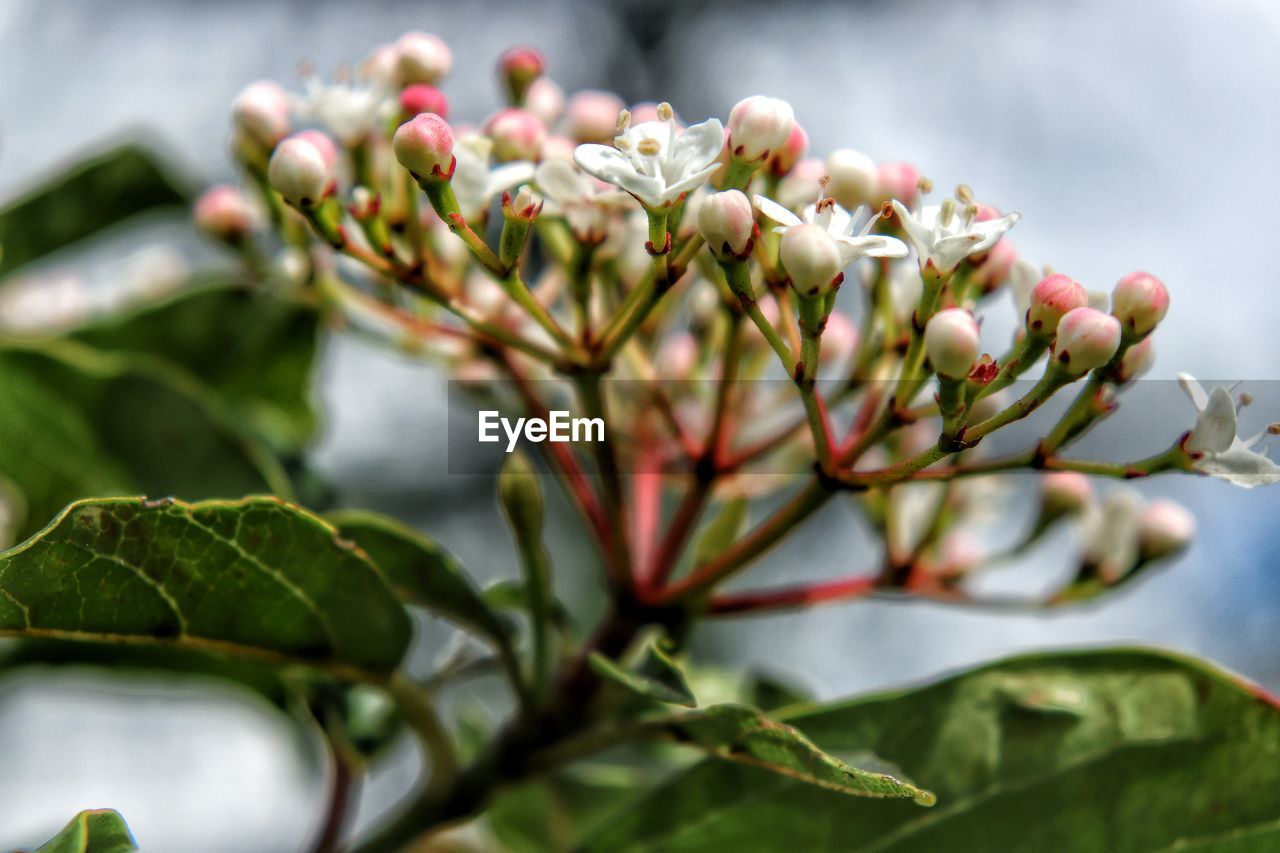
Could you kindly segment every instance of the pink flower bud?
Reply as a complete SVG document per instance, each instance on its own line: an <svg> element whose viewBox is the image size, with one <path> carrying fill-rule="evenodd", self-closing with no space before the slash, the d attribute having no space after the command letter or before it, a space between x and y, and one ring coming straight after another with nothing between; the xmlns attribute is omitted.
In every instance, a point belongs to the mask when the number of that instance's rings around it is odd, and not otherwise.
<svg viewBox="0 0 1280 853"><path fill-rule="evenodd" d="M552 80L546 77L541 77L531 83L525 94L524 108L542 120L545 125L550 126L558 119L565 109L565 96L561 87Z"/></svg>
<svg viewBox="0 0 1280 853"><path fill-rule="evenodd" d="M974 272L974 279L982 288L984 293L988 293L998 288L1008 280L1013 267L1018 258L1017 250L1009 238L1005 237L999 240L986 254Z"/></svg>
<svg viewBox="0 0 1280 853"><path fill-rule="evenodd" d="M879 204L896 199L908 208L912 208L918 199L920 174L914 166L905 162L891 162L880 165L877 172L875 201Z"/></svg>
<svg viewBox="0 0 1280 853"><path fill-rule="evenodd" d="M1120 344L1121 330L1119 321L1114 317L1089 307L1079 307L1068 312L1058 324L1054 353L1057 362L1073 375L1079 375L1106 364L1115 354Z"/></svg>
<svg viewBox="0 0 1280 853"><path fill-rule="evenodd" d="M729 147L734 155L753 162L764 158L787 142L794 125L794 113L791 105L783 100L756 95L738 102L731 110L727 125L729 132Z"/></svg>
<svg viewBox="0 0 1280 853"><path fill-rule="evenodd" d="M352 190L351 203L347 208L354 218L362 221L371 219L379 214L381 207L381 196L365 186L357 186Z"/></svg>
<svg viewBox="0 0 1280 853"><path fill-rule="evenodd" d="M532 47L517 47L508 50L502 54L498 61L498 72L507 90L512 103L521 104L531 84L543 75L545 68L545 60L541 53Z"/></svg>
<svg viewBox="0 0 1280 853"><path fill-rule="evenodd" d="M229 242L235 242L244 238L254 229L257 219L256 212L246 195L238 188L228 185L217 185L204 192L197 201L194 210L194 219L197 226L212 237Z"/></svg>
<svg viewBox="0 0 1280 853"><path fill-rule="evenodd" d="M309 129L294 134L293 138L303 140L313 145L324 159L330 170L336 170L340 156L339 150L336 144L328 135L321 131L313 129Z"/></svg>
<svg viewBox="0 0 1280 853"><path fill-rule="evenodd" d="M393 149L396 157L402 166L421 179L430 177L443 178L451 177L454 159L452 154L454 139L450 125L440 116L429 113L422 113L400 126L393 137Z"/></svg>
<svg viewBox="0 0 1280 853"><path fill-rule="evenodd" d="M1148 372L1154 364L1155 358L1154 338L1149 335L1127 349L1121 359L1117 377L1120 381L1125 382L1131 381Z"/></svg>
<svg viewBox="0 0 1280 853"><path fill-rule="evenodd" d="M768 171L775 176L783 176L791 172L808 151L809 141L806 133L798 123L794 123L787 140L772 151L767 164Z"/></svg>
<svg viewBox="0 0 1280 853"><path fill-rule="evenodd" d="M878 178L878 169L872 160L864 154L851 149L839 149L829 155L826 162L826 171L830 179L827 189L827 194L843 207L851 211L874 200Z"/></svg>
<svg viewBox="0 0 1280 853"><path fill-rule="evenodd" d="M402 117L406 120L421 113L433 113L447 120L449 109L448 98L439 89L427 84L412 84L401 91L399 101Z"/></svg>
<svg viewBox="0 0 1280 853"><path fill-rule="evenodd" d="M978 325L971 312L957 308L941 310L932 316L926 324L924 341L929 360L935 370L942 376L953 379L961 379L967 376L980 353L981 343Z"/></svg>
<svg viewBox="0 0 1280 853"><path fill-rule="evenodd" d="M1161 281L1148 273L1138 271L1122 277L1113 290L1111 302L1112 312L1120 321L1127 333L1137 336L1145 336L1151 332L1167 313L1169 305L1169 294Z"/></svg>
<svg viewBox="0 0 1280 853"><path fill-rule="evenodd" d="M332 187L334 181L333 170L325 155L311 140L294 136L281 141L271 157L268 168L268 178L271 185L290 205L303 208L312 207L324 198Z"/></svg>
<svg viewBox="0 0 1280 853"><path fill-rule="evenodd" d="M287 94L282 87L272 81L259 81L249 84L237 97L232 105L233 120L240 131L260 144L271 147L288 134L290 129L290 102Z"/></svg>
<svg viewBox="0 0 1280 853"><path fill-rule="evenodd" d="M847 315L835 310L827 319L821 338L822 342L820 356L822 363L837 365L847 362L857 348L859 341L859 333L857 328Z"/></svg>
<svg viewBox="0 0 1280 853"><path fill-rule="evenodd" d="M535 161L540 158L543 144L546 138L546 129L541 120L525 110L513 107L500 110L491 116L484 125L484 132L493 142L493 155L498 161L505 162L521 160Z"/></svg>
<svg viewBox="0 0 1280 853"><path fill-rule="evenodd" d="M792 287L802 296L813 297L824 295L833 287L835 278L841 271L840 253L835 243L826 230L818 226L805 224L789 228L782 237L780 245L780 258L790 278Z"/></svg>
<svg viewBox="0 0 1280 853"><path fill-rule="evenodd" d="M697 218L699 231L714 255L719 258L730 256L742 258L749 250L754 224L754 213L751 203L745 194L735 189L708 195L699 205Z"/></svg>
<svg viewBox="0 0 1280 853"><path fill-rule="evenodd" d="M547 137L542 147L542 161L557 160L562 160L574 165L573 157L576 144L566 136L552 135Z"/></svg>
<svg viewBox="0 0 1280 853"><path fill-rule="evenodd" d="M1082 285L1065 275L1055 274L1042 279L1033 289L1030 298L1030 304L1026 317L1026 327L1029 333L1043 336L1055 332L1061 319L1070 311L1088 305L1088 295Z"/></svg>
<svg viewBox="0 0 1280 853"><path fill-rule="evenodd" d="M1143 560L1155 560L1170 556L1189 545L1196 531L1196 522L1194 516L1182 506L1170 500L1155 500L1145 507L1138 519L1138 535L1140 552Z"/></svg>
<svg viewBox="0 0 1280 853"><path fill-rule="evenodd" d="M448 73L452 66L452 53L447 44L437 36L418 32L409 32L400 37L395 44L397 53L396 76L398 83L403 86L419 83L433 84Z"/></svg>
<svg viewBox="0 0 1280 853"><path fill-rule="evenodd" d="M568 134L579 143L610 143L616 134L618 116L624 106L620 98L611 93L597 90L586 90L574 94L568 101L567 111Z"/></svg>
<svg viewBox="0 0 1280 853"><path fill-rule="evenodd" d="M1067 471L1055 471L1045 475L1041 484L1041 503L1044 514L1054 517L1069 514L1083 513L1093 501L1093 488L1087 476L1079 472Z"/></svg>

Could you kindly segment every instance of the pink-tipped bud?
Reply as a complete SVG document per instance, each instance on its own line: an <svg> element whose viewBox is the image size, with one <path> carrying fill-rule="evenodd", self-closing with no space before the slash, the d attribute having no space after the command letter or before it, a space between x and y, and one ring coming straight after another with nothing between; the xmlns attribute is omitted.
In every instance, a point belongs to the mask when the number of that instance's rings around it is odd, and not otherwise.
<svg viewBox="0 0 1280 853"><path fill-rule="evenodd" d="M619 114L624 107L622 100L612 93L595 90L586 90L574 94L569 100L566 111L569 135L579 143L610 143L616 135Z"/></svg>
<svg viewBox="0 0 1280 853"><path fill-rule="evenodd" d="M268 178L271 185L290 205L302 208L312 207L323 199L331 189L334 181L333 168L322 151L311 140L294 136L281 141L271 157L268 168Z"/></svg>
<svg viewBox="0 0 1280 853"><path fill-rule="evenodd" d="M1154 337L1148 336L1137 343L1127 348L1121 359L1117 375L1117 379L1122 382L1132 381L1148 372L1154 364L1155 358Z"/></svg>
<svg viewBox="0 0 1280 853"><path fill-rule="evenodd" d="M697 217L699 231L714 255L718 258L734 257L743 258L750 249L754 223L754 213L751 203L745 194L737 189L709 194L699 205Z"/></svg>
<svg viewBox="0 0 1280 853"><path fill-rule="evenodd" d="M453 60L451 50L445 42L435 35L418 32L410 32L401 36L394 45L397 53L395 71L396 79L401 87L419 83L434 84L449 72Z"/></svg>
<svg viewBox="0 0 1280 853"><path fill-rule="evenodd" d="M1018 251L1009 238L1005 237L999 240L986 254L974 272L974 281L981 286L984 293L988 293L998 288L1007 281L1018 258Z"/></svg>
<svg viewBox="0 0 1280 853"><path fill-rule="evenodd" d="M834 285L834 280L841 271L841 260L839 251L834 241L826 230L816 225L806 225L793 226L785 232L780 242L780 258L787 271L792 287L803 297L815 297L825 295Z"/></svg>
<svg viewBox="0 0 1280 853"><path fill-rule="evenodd" d="M1115 354L1120 344L1121 334L1120 322L1114 317L1089 307L1078 307L1069 312L1059 321L1054 349L1054 358L1070 375L1080 375L1092 369L1105 365Z"/></svg>
<svg viewBox="0 0 1280 853"><path fill-rule="evenodd" d="M332 138L323 132L315 129L301 131L293 135L293 138L303 140L313 145L323 158L330 170L336 170L340 157L339 148Z"/></svg>
<svg viewBox="0 0 1280 853"><path fill-rule="evenodd" d="M1154 500L1145 507L1138 519L1138 538L1141 558L1145 561L1161 559L1173 555L1188 546L1195 535L1196 523L1194 516L1181 505L1169 500Z"/></svg>
<svg viewBox="0 0 1280 853"><path fill-rule="evenodd" d="M447 119L449 111L449 103L445 94L435 87L428 84L412 84L402 90L399 99L401 115L405 121L421 113L431 113Z"/></svg>
<svg viewBox="0 0 1280 853"><path fill-rule="evenodd" d="M508 92L512 103L521 104L531 84L545 73L545 59L539 51L531 47L517 47L505 51L498 60L498 73Z"/></svg>
<svg viewBox="0 0 1280 853"><path fill-rule="evenodd" d="M790 104L783 100L757 95L740 100L730 111L727 125L730 151L736 156L752 162L762 159L787 142L794 125L794 111Z"/></svg>
<svg viewBox="0 0 1280 853"><path fill-rule="evenodd" d="M351 201L347 209L356 220L363 221L369 220L379 215L381 208L381 195L364 186L357 186L352 190Z"/></svg>
<svg viewBox="0 0 1280 853"><path fill-rule="evenodd" d="M1045 475L1041 484L1041 498L1042 514L1053 518L1083 513L1093 501L1094 491L1091 483L1086 475L1071 471L1055 471Z"/></svg>
<svg viewBox="0 0 1280 853"><path fill-rule="evenodd" d="M493 142L492 153L496 160L503 162L522 160L535 161L541 157L542 148L547 135L545 126L540 119L525 110L513 107L500 110L491 116L484 125L484 132Z"/></svg>
<svg viewBox="0 0 1280 853"><path fill-rule="evenodd" d="M953 379L963 379L968 375L980 353L981 343L978 325L971 312L957 308L939 311L930 318L925 328L924 341L929 360L933 367L941 376Z"/></svg>
<svg viewBox="0 0 1280 853"><path fill-rule="evenodd" d="M905 162L892 162L879 165L877 173L875 203L882 204L895 199L910 209L914 206L919 197L919 189L920 173L914 166Z"/></svg>
<svg viewBox="0 0 1280 853"><path fill-rule="evenodd" d="M826 172L830 179L827 188L827 194L848 210L853 211L859 206L875 200L878 177L878 170L874 162L866 155L851 149L839 149L829 155L826 162Z"/></svg>
<svg viewBox="0 0 1280 853"><path fill-rule="evenodd" d="M448 123L438 115L423 112L400 126L393 137L393 150L400 164L420 179L432 177L439 178L452 177L454 135Z"/></svg>
<svg viewBox="0 0 1280 853"><path fill-rule="evenodd" d="M561 116L565 108L565 95L562 88L550 78L541 77L531 83L525 94L524 103L524 108L542 120L545 125L550 126Z"/></svg>
<svg viewBox="0 0 1280 853"><path fill-rule="evenodd" d="M246 195L236 187L228 185L217 185L204 192L197 201L194 210L194 219L198 228L216 239L233 243L243 239L254 229L257 221L256 211Z"/></svg>
<svg viewBox="0 0 1280 853"><path fill-rule="evenodd" d="M806 154L809 146L807 134L798 123L794 123L786 141L772 151L767 164L767 168L772 175L780 177L789 174Z"/></svg>
<svg viewBox="0 0 1280 853"><path fill-rule="evenodd" d="M1026 317L1026 329L1031 335L1047 336L1055 332L1061 319L1068 313L1088 304L1088 294L1082 285L1065 275L1055 274L1044 278L1033 288Z"/></svg>
<svg viewBox="0 0 1280 853"><path fill-rule="evenodd" d="M1140 337L1149 334L1165 316L1169 307L1169 294L1161 281L1148 273L1138 271L1122 277L1112 292L1111 305L1112 313L1119 319L1127 334Z"/></svg>
<svg viewBox="0 0 1280 853"><path fill-rule="evenodd" d="M272 81L259 81L249 84L237 97L232 105L233 120L240 131L253 140L268 147L272 147L290 132L290 103L288 95L282 87Z"/></svg>

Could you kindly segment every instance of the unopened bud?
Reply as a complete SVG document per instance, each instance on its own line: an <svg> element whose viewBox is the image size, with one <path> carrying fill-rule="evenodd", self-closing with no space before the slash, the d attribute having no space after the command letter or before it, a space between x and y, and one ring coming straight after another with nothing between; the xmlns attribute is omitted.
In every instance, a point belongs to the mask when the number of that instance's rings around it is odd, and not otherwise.
<svg viewBox="0 0 1280 853"><path fill-rule="evenodd" d="M492 154L500 162L520 161L536 161L540 158L543 144L546 138L546 128L540 119L523 109L512 107L498 111L487 120L484 126L484 132L493 142Z"/></svg>
<svg viewBox="0 0 1280 853"><path fill-rule="evenodd" d="M737 189L710 194L699 204L697 218L699 231L716 258L743 257L749 251L754 225L754 215L752 206L746 195Z"/></svg>
<svg viewBox="0 0 1280 853"><path fill-rule="evenodd" d="M1064 316L1075 309L1086 306L1088 299L1087 293L1081 284L1064 275L1056 274L1042 279L1032 290L1026 318L1026 330L1033 335L1047 336L1055 333L1059 323Z"/></svg>
<svg viewBox="0 0 1280 853"><path fill-rule="evenodd" d="M230 243L239 242L252 232L257 220L256 212L246 195L238 188L228 185L219 185L211 188L200 196L194 208L194 219L197 226L203 231L216 239Z"/></svg>
<svg viewBox="0 0 1280 853"><path fill-rule="evenodd" d="M908 208L913 208L920 195L919 185L921 178L916 168L909 163L901 162L891 162L880 165L877 171L876 192L875 201L881 204L896 199Z"/></svg>
<svg viewBox="0 0 1280 853"><path fill-rule="evenodd" d="M1087 476L1081 473L1072 471L1056 471L1045 474L1041 484L1041 511L1044 517L1055 518L1065 515L1075 515L1084 512L1093 501L1093 487Z"/></svg>
<svg viewBox="0 0 1280 853"><path fill-rule="evenodd" d="M325 155L312 141L294 136L283 140L276 148L268 165L268 178L271 185L290 205L301 208L310 208L319 202L327 195L333 184L333 170Z"/></svg>
<svg viewBox="0 0 1280 853"><path fill-rule="evenodd" d="M809 297L823 296L831 290L835 278L841 271L840 253L835 243L826 230L818 226L805 224L789 228L782 237L780 245L780 258L790 278L792 286L801 296Z"/></svg>
<svg viewBox="0 0 1280 853"><path fill-rule="evenodd" d="M1117 377L1121 382L1131 381L1148 372L1154 364L1155 358L1154 337L1148 336L1138 343L1127 348L1120 361Z"/></svg>
<svg viewBox="0 0 1280 853"><path fill-rule="evenodd" d="M1172 555L1188 546L1193 538L1196 530L1195 517L1185 508L1171 500L1154 500L1144 508L1138 520L1138 536L1141 559L1145 561L1161 559Z"/></svg>
<svg viewBox="0 0 1280 853"><path fill-rule="evenodd" d="M1169 294L1160 280L1145 272L1133 272L1121 278L1112 292L1111 311L1120 321L1126 333L1135 336L1146 336L1165 317L1169 307Z"/></svg>
<svg viewBox="0 0 1280 853"><path fill-rule="evenodd" d="M809 141L806 133L798 123L793 123L790 133L786 141L772 150L767 165L769 172L775 176L783 176L791 172L796 165L807 153L809 145Z"/></svg>
<svg viewBox="0 0 1280 853"><path fill-rule="evenodd" d="M727 123L730 149L735 156L754 162L766 157L773 151L787 142L794 125L794 113L790 104L785 101L756 94L740 101L731 110Z"/></svg>
<svg viewBox="0 0 1280 853"><path fill-rule="evenodd" d="M973 281L982 287L984 293L990 293L1005 283L1009 278L1014 265L1018 259L1018 251L1008 237L1004 237L997 241L995 245L987 251L974 272Z"/></svg>
<svg viewBox="0 0 1280 853"><path fill-rule="evenodd" d="M524 108L542 120L545 125L550 126L561 116L565 108L565 95L561 87L552 80L544 76L532 82L525 94L524 103Z"/></svg>
<svg viewBox="0 0 1280 853"><path fill-rule="evenodd" d="M953 379L962 379L967 376L979 354L981 345L979 328L975 319L971 313L962 309L955 308L939 311L930 318L925 328L924 341L929 360L935 370L942 376Z"/></svg>
<svg viewBox="0 0 1280 853"><path fill-rule="evenodd" d="M821 182L825 175L826 165L820 160L813 158L803 158L793 168L789 174L780 181L775 199L783 206L790 210L799 210L811 203L824 191Z"/></svg>
<svg viewBox="0 0 1280 853"><path fill-rule="evenodd" d="M509 456L501 470L498 480L498 492L501 506L517 536L522 542L534 542L540 538L543 526L543 496L536 472L529 460L522 452L517 451Z"/></svg>
<svg viewBox="0 0 1280 853"><path fill-rule="evenodd" d="M419 179L436 178L448 178L452 175L454 137L449 124L440 116L429 113L422 113L400 126L393 137L393 149L398 162Z"/></svg>
<svg viewBox="0 0 1280 853"><path fill-rule="evenodd" d="M449 111L449 104L446 95L435 87L428 84L420 83L407 86L401 91L399 102L402 119L406 121L421 113L432 113L447 119Z"/></svg>
<svg viewBox="0 0 1280 853"><path fill-rule="evenodd" d="M351 203L348 208L354 218L361 221L374 218L380 213L381 201L380 195L364 186L357 186L352 190Z"/></svg>
<svg viewBox="0 0 1280 853"><path fill-rule="evenodd" d="M245 135L268 148L272 147L290 132L290 105L289 96L282 87L272 81L259 81L249 84L237 97L232 105L233 119L238 129Z"/></svg>
<svg viewBox="0 0 1280 853"><path fill-rule="evenodd" d="M622 100L612 93L596 90L586 90L574 94L568 101L566 113L569 134L577 143L610 143L615 135L619 114L625 108Z"/></svg>
<svg viewBox="0 0 1280 853"><path fill-rule="evenodd" d="M340 151L333 139L323 132L315 129L307 129L294 134L293 138L304 140L312 144L324 159L328 167L332 170L336 170L340 157Z"/></svg>
<svg viewBox="0 0 1280 853"><path fill-rule="evenodd" d="M499 75L505 86L512 104L521 104L531 84L545 73L545 59L539 51L531 47L517 47L505 51L498 60Z"/></svg>
<svg viewBox="0 0 1280 853"><path fill-rule="evenodd" d="M448 73L452 66L453 60L451 50L445 42L435 35L418 32L409 32L400 37L394 46L397 52L395 74L398 82L402 87L418 83L433 84Z"/></svg>
<svg viewBox="0 0 1280 853"><path fill-rule="evenodd" d="M1080 375L1092 369L1105 365L1114 355L1119 347L1121 335L1120 322L1114 317L1092 308L1081 307L1068 312L1058 324L1056 341L1054 347L1054 358L1071 375Z"/></svg>
<svg viewBox="0 0 1280 853"><path fill-rule="evenodd" d="M830 179L827 188L827 194L848 210L854 210L859 206L875 200L878 177L878 170L874 162L866 155L851 149L839 149L829 155L826 162L826 172Z"/></svg>

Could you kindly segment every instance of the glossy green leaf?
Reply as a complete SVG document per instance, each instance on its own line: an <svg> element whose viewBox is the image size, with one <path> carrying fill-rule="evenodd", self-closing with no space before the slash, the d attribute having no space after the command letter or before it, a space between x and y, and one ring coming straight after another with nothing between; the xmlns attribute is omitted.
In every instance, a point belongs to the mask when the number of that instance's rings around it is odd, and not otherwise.
<svg viewBox="0 0 1280 853"><path fill-rule="evenodd" d="M471 583L455 559L430 538L393 519L370 512L347 510L330 513L327 518L339 529L341 535L361 548L380 569L403 601L430 610L455 622L500 645L505 644L513 630L509 621L491 609Z"/></svg>
<svg viewBox="0 0 1280 853"><path fill-rule="evenodd" d="M142 213L164 209L183 209L191 202L191 190L156 159L154 154L137 145L127 144L109 150L34 188L0 209L0 245L5 249L0 273L7 274L56 250L92 236L109 227Z"/></svg>
<svg viewBox="0 0 1280 853"><path fill-rule="evenodd" d="M116 811L109 809L97 809L80 812L53 838L38 848L34 853L122 853L138 849L123 817Z"/></svg>
<svg viewBox="0 0 1280 853"><path fill-rule="evenodd" d="M318 517L270 497L189 504L171 500L99 499L76 502L37 536L0 556L0 635L112 642L170 644L266 661L307 663L353 679L394 669L407 649L411 631L408 616L377 568Z"/></svg>
<svg viewBox="0 0 1280 853"><path fill-rule="evenodd" d="M682 672L657 639L645 643L639 659L634 666L628 667L593 652L589 659L590 665L598 674L636 694L647 699L690 707L696 706L697 702Z"/></svg>
<svg viewBox="0 0 1280 853"><path fill-rule="evenodd" d="M920 688L837 704L793 708L783 717L836 756L873 755L938 795L938 806L924 811L904 803L858 801L748 767L706 761L658 788L594 836L587 849L609 851L739 849L830 851L1034 851L1267 850L1280 815L1280 713L1274 701L1223 673L1184 659L1145 650L1043 654L1000 662Z"/></svg>
<svg viewBox="0 0 1280 853"><path fill-rule="evenodd" d="M73 337L99 350L159 357L211 387L234 416L251 426L254 432L280 451L298 451L312 438L318 421L312 400L312 379L321 319L314 307L270 289L253 287L225 279L191 283L184 291L161 302L147 304L126 315L103 319L76 331Z"/></svg>
<svg viewBox="0 0 1280 853"><path fill-rule="evenodd" d="M69 342L0 345L0 427L0 473L25 497L25 522L17 526L17 540L33 534L70 502L84 497L117 494L143 494L198 499L268 492L288 495L289 487L283 471L263 446L239 431L231 415L199 385L153 361L99 353Z"/></svg>

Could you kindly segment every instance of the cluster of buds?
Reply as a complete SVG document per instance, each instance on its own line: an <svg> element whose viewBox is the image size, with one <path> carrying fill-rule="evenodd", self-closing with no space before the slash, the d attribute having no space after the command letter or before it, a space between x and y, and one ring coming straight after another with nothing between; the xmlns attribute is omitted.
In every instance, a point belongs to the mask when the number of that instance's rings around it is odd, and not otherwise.
<svg viewBox="0 0 1280 853"><path fill-rule="evenodd" d="M531 379L563 382L589 416L608 421L609 440L593 451L600 483L583 474L585 448L547 453L598 540L611 582L647 604L697 603L714 613L822 599L815 589L759 596L717 596L717 586L838 492L852 493L890 544L887 565L868 582L822 587L847 591L883 586L957 594L958 582L982 562L959 522L993 502L965 484L1018 468L1045 472L1042 510L1020 549L1064 518L1090 518L1077 586L1095 579L1110 585L1186 546L1194 524L1169 503L1096 509L1087 476L1128 479L1181 469L1249 486L1280 481L1280 468L1236 433L1237 402L1222 388L1207 393L1187 379L1196 414L1150 457L1117 464L1075 458L1071 444L1116 411L1124 388L1153 364L1153 335L1169 309L1169 293L1157 277L1139 272L1122 277L1108 297L1022 259L1007 237L1020 218L981 201L964 184L941 200L916 165L841 148L817 158L787 101L755 95L702 122L684 123L669 102L630 105L609 91L566 92L547 76L546 58L529 47L503 53L496 68L507 106L472 123L458 119L446 93L452 53L437 37L413 32L373 52L355 80L327 87L312 79L301 96L266 81L250 85L234 103L233 151L251 189L214 188L199 203L196 217L206 232L243 251L268 238L257 228L260 207L291 257L310 260L288 277L314 289L351 324L443 361L460 377L505 377L522 389L510 406L546 407ZM811 478L782 514L672 579L706 503L737 501L785 486L792 480L750 476L781 471ZM1035 413L1051 398L1073 387L1076 397L1033 445L1009 455L991 454L987 436ZM984 341L981 320L1011 290L1022 323L1011 342ZM689 502L662 532L662 488L683 493ZM926 482L935 499L923 514L914 498ZM1005 393L1020 379L1032 388L1012 400ZM628 470L661 472L660 488L640 475ZM924 530L905 545L891 541L907 530ZM612 379L627 379L627 393L609 391Z"/></svg>

